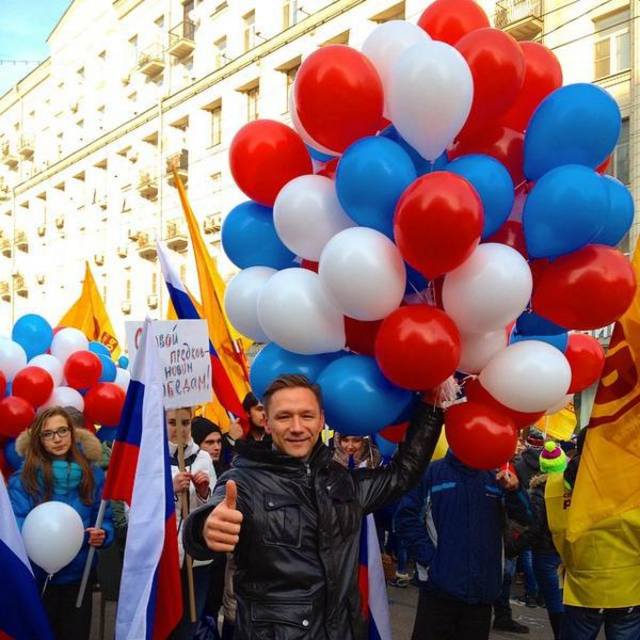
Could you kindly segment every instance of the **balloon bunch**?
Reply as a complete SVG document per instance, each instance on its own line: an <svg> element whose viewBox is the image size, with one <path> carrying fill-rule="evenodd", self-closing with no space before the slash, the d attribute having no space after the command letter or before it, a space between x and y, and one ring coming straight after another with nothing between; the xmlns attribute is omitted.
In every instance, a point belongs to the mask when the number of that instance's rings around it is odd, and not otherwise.
<svg viewBox="0 0 640 640"><path fill-rule="evenodd" d="M73 328L52 328L42 316L28 313L17 320L12 330L11 338L0 336L0 451L4 452L5 468L18 469L20 461L15 452L15 438L30 425L38 411L54 406L73 407L82 412L89 424L116 425L119 420L129 382L128 359L123 355L116 366L107 347L98 342L90 341L80 330Z"/></svg>
<svg viewBox="0 0 640 640"><path fill-rule="evenodd" d="M305 58L295 80L290 109L294 129L269 119L250 122L237 133L230 147L230 167L238 187L251 199L230 211L221 230L224 252L242 271L229 283L224 301L228 316L238 330L257 341L270 342L255 358L251 371L252 387L259 396L274 375L301 372L322 387L328 424L344 433L372 434L402 421L417 391L441 384L456 372L473 375L465 385L468 402L448 409L447 435L451 448L467 465L495 469L513 454L518 430L565 403L566 396L590 385L600 376L604 355L595 339L568 331L599 328L616 320L630 305L636 286L630 263L615 247L630 228L634 204L625 185L599 172L614 148L620 129L620 114L614 99L598 87L582 84L562 86L562 72L554 53L538 43L518 41L489 25L488 17L473 0L435 0L415 24L393 20L375 28L359 51L343 45L325 46Z"/></svg>

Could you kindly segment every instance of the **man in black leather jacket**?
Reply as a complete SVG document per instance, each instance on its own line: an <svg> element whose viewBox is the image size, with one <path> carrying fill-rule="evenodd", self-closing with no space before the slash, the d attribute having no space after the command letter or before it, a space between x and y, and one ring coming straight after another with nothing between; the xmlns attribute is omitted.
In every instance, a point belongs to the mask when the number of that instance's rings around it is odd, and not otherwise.
<svg viewBox="0 0 640 640"><path fill-rule="evenodd" d="M235 579L237 610L235 640L365 640L368 630L357 582L359 540L362 517L397 499L418 482L432 455L440 433L443 419L441 410L423 402L418 405L405 439L391 463L385 468L348 470L332 460L332 453L319 439L324 423L319 388L301 376L287 375L277 379L266 392L264 398L273 445L238 445L234 467L219 478L210 503L189 515L184 531L185 549L196 559L210 559L217 552L235 551L237 566Z"/></svg>

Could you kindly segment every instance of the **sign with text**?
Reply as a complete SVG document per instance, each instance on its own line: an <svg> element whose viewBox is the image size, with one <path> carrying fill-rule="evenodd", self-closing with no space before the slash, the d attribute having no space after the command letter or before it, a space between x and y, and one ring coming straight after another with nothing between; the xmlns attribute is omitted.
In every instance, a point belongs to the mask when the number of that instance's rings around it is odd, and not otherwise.
<svg viewBox="0 0 640 640"><path fill-rule="evenodd" d="M162 365L162 372L164 396L164 407L168 409L191 406L207 403L212 400L212 375L207 326L205 320L170 320L152 322L151 326ZM125 323L130 361L129 369L132 370L141 342L143 322L129 321Z"/></svg>

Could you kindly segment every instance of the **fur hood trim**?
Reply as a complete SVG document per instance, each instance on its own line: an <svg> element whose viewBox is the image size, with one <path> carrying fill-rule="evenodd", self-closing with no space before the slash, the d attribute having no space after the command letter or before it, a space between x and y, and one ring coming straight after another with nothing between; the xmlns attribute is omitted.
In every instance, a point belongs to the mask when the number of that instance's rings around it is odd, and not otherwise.
<svg viewBox="0 0 640 640"><path fill-rule="evenodd" d="M530 482L530 489L536 488L545 484L547 480L548 474L541 473L533 477Z"/></svg>
<svg viewBox="0 0 640 640"><path fill-rule="evenodd" d="M102 448L101 443L95 435L86 429L76 428L74 431L75 439L81 451L90 463L100 463L102 456ZM16 451L20 456L25 457L28 448L31 440L31 430L27 429L20 434L16 441Z"/></svg>

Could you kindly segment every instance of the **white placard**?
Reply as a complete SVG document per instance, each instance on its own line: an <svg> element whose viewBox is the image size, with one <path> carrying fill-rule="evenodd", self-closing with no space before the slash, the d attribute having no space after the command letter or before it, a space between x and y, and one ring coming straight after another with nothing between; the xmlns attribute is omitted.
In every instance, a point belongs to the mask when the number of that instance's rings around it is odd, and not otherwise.
<svg viewBox="0 0 640 640"><path fill-rule="evenodd" d="M159 356L163 369L164 407L168 409L192 406L212 401L212 377L207 326L205 320L159 320L152 322L151 326L159 352ZM132 371L141 341L143 322L127 321L125 324L129 357L129 370Z"/></svg>

